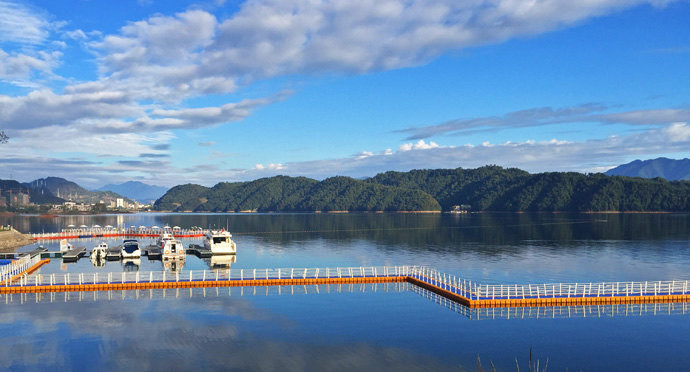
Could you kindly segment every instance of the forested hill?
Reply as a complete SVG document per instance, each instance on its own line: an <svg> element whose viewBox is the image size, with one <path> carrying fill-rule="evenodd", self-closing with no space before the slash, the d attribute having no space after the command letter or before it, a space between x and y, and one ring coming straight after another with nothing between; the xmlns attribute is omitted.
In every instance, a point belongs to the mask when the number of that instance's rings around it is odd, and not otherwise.
<svg viewBox="0 0 690 372"><path fill-rule="evenodd" d="M249 182L227 183L220 183L211 188L192 184L181 185L172 188L154 204L154 209L161 210L204 212L203 211L319 211L439 211L441 206L428 194L419 190L413 190L370 183L346 177L333 177L320 182L312 179L301 177L276 176L269 178L264 178Z"/></svg>
<svg viewBox="0 0 690 372"><path fill-rule="evenodd" d="M440 204L444 210L450 210L453 205L470 204L473 210L510 211L690 211L690 181L675 181L671 182L661 179L643 179L596 174L566 173L556 172L533 174L517 169L506 169L496 166L488 166L475 169L460 169L416 170L408 172L385 172L365 181L369 183L420 190L432 195Z"/></svg>
<svg viewBox="0 0 690 372"><path fill-rule="evenodd" d="M414 170L409 172L387 172L362 181L346 177L333 177L320 182L309 178L280 176L239 183L220 183L211 188L191 184L176 186L155 202L154 208L158 210L189 211L405 211L450 210L454 205L469 204L473 211L684 211L690 210L690 182L608 176L601 174L562 173L558 172L531 174L518 169L505 169L494 165L475 169Z"/></svg>

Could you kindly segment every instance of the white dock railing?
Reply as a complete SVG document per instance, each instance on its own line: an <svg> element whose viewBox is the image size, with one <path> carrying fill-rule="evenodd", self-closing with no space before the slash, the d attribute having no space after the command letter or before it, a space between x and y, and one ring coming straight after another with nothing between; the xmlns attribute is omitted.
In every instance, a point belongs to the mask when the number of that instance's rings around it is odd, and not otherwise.
<svg viewBox="0 0 690 372"><path fill-rule="evenodd" d="M0 284L4 283L8 285L11 279L15 276L20 274L24 272L40 261L41 261L40 255L35 255L33 258L28 255L15 260L8 264L0 266Z"/></svg>
<svg viewBox="0 0 690 372"><path fill-rule="evenodd" d="M172 273L164 271L135 272L83 273L63 273L23 275L20 279L12 283L5 281L4 286L86 285L95 284L115 284L167 282L225 281L300 279L359 278L388 277L410 277L471 300L557 299L561 298L622 297L690 295L690 280L660 281L580 283L524 284L499 284L486 285L467 280L423 266L371 266L367 267L288 268L205 270L192 270ZM24 258L3 271L1 278L10 278L32 266L40 260L38 256L32 259Z"/></svg>
<svg viewBox="0 0 690 372"><path fill-rule="evenodd" d="M568 283L534 284L497 284L487 285L465 280L455 276L442 273L427 267L413 267L410 276L419 280L472 300L496 300L529 299L580 298L603 297L628 297L670 295L690 295L690 280L628 282Z"/></svg>
<svg viewBox="0 0 690 372"><path fill-rule="evenodd" d="M205 229L179 229L159 228L155 229L151 228L128 228L124 229L112 228L75 228L65 229L59 232L54 232L32 233L31 235L34 240L53 239L80 239L97 238L105 236L119 237L128 236L157 236L163 232L169 232L176 236L190 236L188 235L201 236L205 234L209 231Z"/></svg>
<svg viewBox="0 0 690 372"><path fill-rule="evenodd" d="M6 282L5 286L44 286L67 285L116 284L170 282L263 280L286 279L319 279L385 277L408 276L412 272L413 266L377 266L375 267L344 267L322 268L287 268L265 269L238 269L216 270L194 270L172 273L164 271L134 272L82 273L61 273L25 275L13 283Z"/></svg>
<svg viewBox="0 0 690 372"><path fill-rule="evenodd" d="M410 285L409 290L430 301L473 320L516 319L543 319L576 318L627 317L685 315L690 315L690 303L685 302L679 303L667 303L619 304L577 305L572 305L533 307L503 307L471 308L420 287Z"/></svg>

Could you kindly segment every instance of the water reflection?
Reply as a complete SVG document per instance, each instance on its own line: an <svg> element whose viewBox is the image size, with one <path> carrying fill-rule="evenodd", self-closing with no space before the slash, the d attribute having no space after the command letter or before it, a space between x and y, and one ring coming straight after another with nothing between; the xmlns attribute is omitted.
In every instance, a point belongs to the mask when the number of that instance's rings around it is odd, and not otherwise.
<svg viewBox="0 0 690 372"><path fill-rule="evenodd" d="M54 369L130 369L135 370L164 369L228 369L251 370L337 370L348 371L353 369L380 370L391 368L398 370L456 370L458 366L412 350L356 340L336 340L332 338L308 337L310 330L295 320L238 297L243 290L232 287L231 292L210 290L170 290L76 293L51 297L47 294L29 299L14 295L1 299L8 304L0 321L0 338L4 346L0 350L0 369L27 368ZM294 288L294 295L299 294L300 288ZM278 338L268 331L283 335ZM285 287L282 294L288 293Z"/></svg>
<svg viewBox="0 0 690 372"><path fill-rule="evenodd" d="M409 291L413 285L405 282L396 282L394 283L358 283L340 284L302 285L235 287L194 288L152 289L140 290L122 290L75 292L32 293L14 294L0 294L0 303L13 304L48 303L67 302L86 302L124 300L172 299L257 296L292 296L329 294L376 293L397 293Z"/></svg>
<svg viewBox="0 0 690 372"><path fill-rule="evenodd" d="M347 294L360 293L391 293L412 292L433 303L441 306L471 320L506 320L584 318L623 317L637 317L681 315L690 315L690 303L685 302L671 303L562 306L491 308L470 308L407 282L390 283L330 284L320 285L245 287L188 288L78 292L29 293L0 295L0 303L11 304L21 304L72 302L121 301L128 300L174 299L181 300L199 298L261 296L285 296Z"/></svg>
<svg viewBox="0 0 690 372"><path fill-rule="evenodd" d="M208 259L204 259L204 263L205 261L211 269L216 271L221 270L226 270L231 268L233 264L237 262L237 256L233 254L234 255L215 255Z"/></svg>
<svg viewBox="0 0 690 372"><path fill-rule="evenodd" d="M436 294L423 288L411 285L408 289L426 299L472 320L506 320L539 319L586 318L620 317L662 316L667 315L690 315L690 303L685 302L671 303L634 304L591 305L569 306L518 307L496 308L470 308Z"/></svg>
<svg viewBox="0 0 690 372"><path fill-rule="evenodd" d="M134 272L138 271L140 266L141 266L141 258L123 258L121 262L123 270L121 271L126 272Z"/></svg>

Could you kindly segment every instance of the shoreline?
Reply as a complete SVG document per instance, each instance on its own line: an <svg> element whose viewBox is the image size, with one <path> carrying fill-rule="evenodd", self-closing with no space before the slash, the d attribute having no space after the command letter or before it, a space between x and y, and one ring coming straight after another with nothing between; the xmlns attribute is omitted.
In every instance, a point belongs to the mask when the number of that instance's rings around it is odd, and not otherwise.
<svg viewBox="0 0 690 372"><path fill-rule="evenodd" d="M33 239L30 235L24 234L12 228L11 230L5 231L0 231L0 252L6 253L7 252L15 252L19 248L34 243Z"/></svg>

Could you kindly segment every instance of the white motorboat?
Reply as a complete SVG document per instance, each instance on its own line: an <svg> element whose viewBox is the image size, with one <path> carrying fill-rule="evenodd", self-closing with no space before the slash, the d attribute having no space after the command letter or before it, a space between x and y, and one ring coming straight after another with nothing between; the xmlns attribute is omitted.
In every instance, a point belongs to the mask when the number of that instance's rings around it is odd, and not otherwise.
<svg viewBox="0 0 690 372"><path fill-rule="evenodd" d="M232 254L236 254L236 245L232 238L230 232L224 229L219 231L211 231L207 233L204 239L204 247L208 249L215 255Z"/></svg>
<svg viewBox="0 0 690 372"><path fill-rule="evenodd" d="M185 252L184 247L181 241L175 238L171 233L167 232L162 232L158 240L158 246L161 250L161 254L163 259L185 259Z"/></svg>
<svg viewBox="0 0 690 372"><path fill-rule="evenodd" d="M128 239L123 241L123 245L120 252L122 258L136 258L141 257L141 250L139 247L138 241L133 239Z"/></svg>
<svg viewBox="0 0 690 372"><path fill-rule="evenodd" d="M95 267L103 267L106 262L108 251L108 246L106 242L102 242L93 248L90 255L90 259Z"/></svg>
<svg viewBox="0 0 690 372"><path fill-rule="evenodd" d="M91 257L101 258L105 259L107 257L108 251L108 244L104 242L100 242L96 247L94 247L91 253Z"/></svg>

